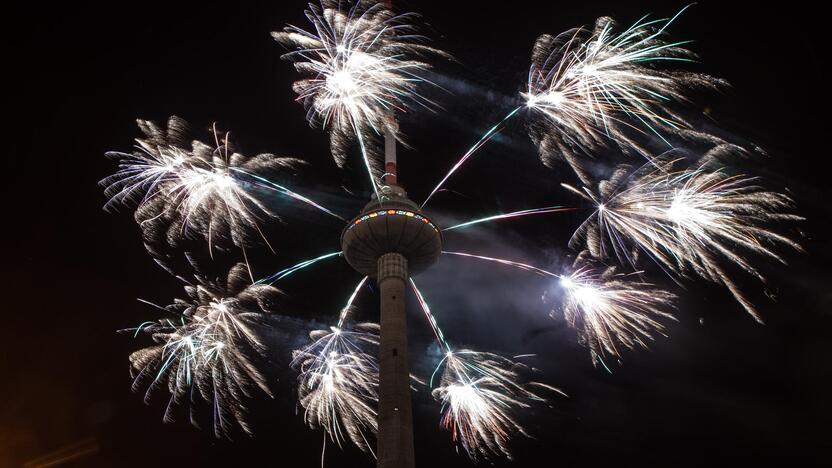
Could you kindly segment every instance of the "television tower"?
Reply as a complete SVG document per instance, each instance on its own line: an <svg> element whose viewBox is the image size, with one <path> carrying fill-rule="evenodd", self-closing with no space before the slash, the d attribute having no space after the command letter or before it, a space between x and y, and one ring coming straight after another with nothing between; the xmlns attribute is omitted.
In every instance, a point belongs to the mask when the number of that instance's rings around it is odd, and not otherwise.
<svg viewBox="0 0 832 468"><path fill-rule="evenodd" d="M378 193L347 226L342 233L341 242L342 251L348 263L357 271L376 280L380 290L380 326L377 459L377 468L411 468L415 466L405 303L407 279L426 269L435 262L442 250L442 240L439 228L419 210L419 206L407 198L406 192L397 184L396 139L392 129L385 130L385 172Z"/></svg>

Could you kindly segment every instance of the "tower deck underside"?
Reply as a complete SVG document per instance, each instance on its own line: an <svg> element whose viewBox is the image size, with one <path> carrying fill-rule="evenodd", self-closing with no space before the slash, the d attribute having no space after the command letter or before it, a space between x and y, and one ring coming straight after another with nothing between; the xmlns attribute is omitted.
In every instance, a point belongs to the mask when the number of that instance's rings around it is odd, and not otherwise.
<svg viewBox="0 0 832 468"><path fill-rule="evenodd" d="M377 277L377 261L383 254L396 253L403 255L408 261L408 269L411 275L419 274L433 263L441 253L442 240L439 228L427 217L420 213L416 205L405 198L398 198L379 203L375 202L368 205L362 214L352 220L342 234L342 250L347 261L354 269L370 277Z"/></svg>

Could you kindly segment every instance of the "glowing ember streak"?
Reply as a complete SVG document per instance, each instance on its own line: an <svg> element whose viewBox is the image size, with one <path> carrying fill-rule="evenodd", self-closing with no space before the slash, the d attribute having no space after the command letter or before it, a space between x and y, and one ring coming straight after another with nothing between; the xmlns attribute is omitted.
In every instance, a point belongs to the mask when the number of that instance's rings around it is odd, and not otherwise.
<svg viewBox="0 0 832 468"><path fill-rule="evenodd" d="M257 284L267 283L271 284L292 274L298 271L306 268L320 261L340 255L340 251L325 254L311 259L305 260L278 272L266 278L257 281Z"/></svg>
<svg viewBox="0 0 832 468"><path fill-rule="evenodd" d="M350 311L351 311L352 305L361 289L365 285L368 278L365 276L357 285L353 292L349 298L346 304L342 309L339 318L338 323L336 328L340 329L343 327L344 323L347 318Z"/></svg>
<svg viewBox="0 0 832 468"><path fill-rule="evenodd" d="M501 131L505 122L517 113L522 107L517 107L508 114L499 122L493 126L468 150L435 187L422 204L421 207L422 209L428 202L440 189L444 184L472 155L495 135Z"/></svg>
<svg viewBox="0 0 832 468"><path fill-rule="evenodd" d="M412 278L410 278L410 283L422 310L434 334L438 345L445 351L450 352L451 350L450 346L445 339L443 333L431 311L423 295L416 285Z"/></svg>
<svg viewBox="0 0 832 468"><path fill-rule="evenodd" d="M265 178L237 168L232 168L232 171L242 173L251 177L257 181L257 185L276 192L307 204L316 208L321 211L342 221L346 221L346 219L312 200L289 189L279 184L273 182Z"/></svg>
<svg viewBox="0 0 832 468"><path fill-rule="evenodd" d="M575 208L565 208L561 206L554 206L550 207L523 210L504 214L500 214L478 219L455 225L442 229L443 231L447 231L466 227L481 223L499 220L516 218L525 216L551 213L569 211L575 210Z"/></svg>
<svg viewBox="0 0 832 468"><path fill-rule="evenodd" d="M443 254L473 258L497 263L518 268L544 276L560 278L560 275L525 263L513 261L505 259L478 255L463 252L447 251L442 251Z"/></svg>

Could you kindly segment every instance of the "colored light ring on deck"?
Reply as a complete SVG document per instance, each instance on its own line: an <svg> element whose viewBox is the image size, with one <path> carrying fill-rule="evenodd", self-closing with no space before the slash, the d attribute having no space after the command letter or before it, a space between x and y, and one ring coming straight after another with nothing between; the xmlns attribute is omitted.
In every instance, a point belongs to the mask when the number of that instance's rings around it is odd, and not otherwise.
<svg viewBox="0 0 832 468"><path fill-rule="evenodd" d="M426 217L418 213L408 210L390 209L388 210L380 210L371 212L355 219L349 226L347 230L351 229L360 224L373 218L384 216L402 216L409 217L428 225L437 232L440 230Z"/></svg>

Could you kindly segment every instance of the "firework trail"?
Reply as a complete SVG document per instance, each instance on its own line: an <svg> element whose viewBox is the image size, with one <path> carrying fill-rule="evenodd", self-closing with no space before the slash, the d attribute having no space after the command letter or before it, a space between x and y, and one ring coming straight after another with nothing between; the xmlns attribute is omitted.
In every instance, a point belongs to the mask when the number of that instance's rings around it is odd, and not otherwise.
<svg viewBox="0 0 832 468"><path fill-rule="evenodd" d="M342 328L356 297L366 282L366 276L358 284L340 314L337 328L333 327L329 330L317 330L310 333L312 344L294 352L292 367L299 371L298 382L299 401L304 410L305 423L312 428L321 428L330 439L341 447L344 440L348 439L361 449L372 453L371 445L367 439L367 434L374 435L377 430L378 369L377 354L379 342L379 325L371 323L355 324L348 331Z"/></svg>
<svg viewBox="0 0 832 468"><path fill-rule="evenodd" d="M526 216L569 211L573 211L577 208L568 208L560 206L550 206L552 207L547 207L523 210L502 214L485 217L458 224L442 229L444 231L448 231L463 228L482 223L506 219L512 219Z"/></svg>
<svg viewBox="0 0 832 468"><path fill-rule="evenodd" d="M365 276L358 284L349 298L345 306L341 311L337 324L337 328L342 328L351 310L353 303L369 277Z"/></svg>
<svg viewBox="0 0 832 468"><path fill-rule="evenodd" d="M433 189L420 207L423 208L430 200L441 188L444 184L474 153L488 142L493 137L503 129L506 122L518 112L523 107L517 107L509 113L499 122L486 131L476 143L470 148L463 155Z"/></svg>
<svg viewBox="0 0 832 468"><path fill-rule="evenodd" d="M546 403L547 395L553 392L564 395L559 389L527 379L534 370L524 365L496 354L463 350L454 351L445 339L424 297L411 277L410 282L413 290L440 347L446 353L434 371L430 384L432 388L435 376L442 370L438 385L431 393L442 405L441 425L450 432L455 443L460 444L472 460L490 459L496 456L511 458L509 440L516 435L529 436L516 418L516 412L529 407L535 402Z"/></svg>
<svg viewBox="0 0 832 468"><path fill-rule="evenodd" d="M308 109L307 117L311 123L318 122L330 131L332 154L339 166L346 164L346 152L353 137L358 141L374 190L381 173L373 143L367 140L371 133L381 134L387 131L398 136L398 129L393 116L396 112L405 112L416 106L433 109L435 104L417 92L417 85L426 81L419 76L431 66L421 60L425 55L442 56L446 54L424 44L425 38L417 34L414 22L418 17L413 13L395 14L381 2L370 1L344 2L332 0L322 0L320 6L310 3L305 15L312 25L311 32L292 25L271 34L278 42L293 50L282 57L294 61L297 71L308 77L296 82L293 88Z"/></svg>
<svg viewBox="0 0 832 468"><path fill-rule="evenodd" d="M566 321L578 332L579 342L589 347L593 364L597 364L606 353L620 358L618 344L633 348L635 344L647 349L645 339L652 340L653 333L663 334L664 328L658 319L666 318L673 319L672 315L662 310L670 307L675 296L648 283L638 280L627 280L633 275L616 275L613 268L608 267L599 272L588 265L587 255L582 254L576 259L573 272L566 274L559 274L524 263L498 258L459 252L443 251L443 254L477 259L497 263L531 272L546 277L557 278L565 293L562 308Z"/></svg>
<svg viewBox="0 0 832 468"><path fill-rule="evenodd" d="M213 282L197 276L198 284L184 287L190 299L179 300L163 309L177 318L145 323L134 330L136 334L149 333L157 344L134 352L130 357L134 391L146 387L145 400L149 400L156 389L167 387L170 397L164 416L164 422L173 421L173 408L183 404L190 405L191 423L197 426L194 403L201 400L212 407L213 431L216 437L229 436L236 425L251 435L251 430L246 420L246 401L256 389L272 397L266 377L257 367L256 359L264 357L265 346L260 337L264 318L282 294L270 286L249 284L247 268L244 264L238 264L229 271L226 280Z"/></svg>
<svg viewBox="0 0 832 468"><path fill-rule="evenodd" d="M571 327L577 330L580 342L589 348L593 364L602 363L605 356L610 355L620 359L620 344L631 350L637 346L648 349L646 340L653 340L653 334L658 333L666 337L661 319L676 319L662 309L671 309L675 296L671 293L657 288L653 285L634 278L634 274L626 275L616 274L614 268L592 269L584 254L577 257L570 274L561 276L560 285L565 297L562 307L564 317Z"/></svg>
<svg viewBox="0 0 832 468"><path fill-rule="evenodd" d="M258 238L269 245L257 224L265 217L279 220L256 195L252 188L266 188L316 208L332 216L342 218L311 200L281 185L269 181L264 175L292 173L304 163L300 160L265 154L248 157L236 152L230 144L227 133L221 138L215 128L213 146L195 140L187 143L188 124L181 119L171 116L165 130L150 121L137 121L145 137L136 140L136 150L132 153L108 152L107 156L119 160L118 172L100 181L109 200L104 207L109 209L119 206L136 206L135 218L141 227L147 244L163 240L172 246L178 245L183 239L197 234L206 240L211 248L218 242L229 241L234 245L244 248Z"/></svg>
<svg viewBox="0 0 832 468"><path fill-rule="evenodd" d="M442 254L448 255L465 257L488 261L510 266L535 273L539 275L556 278L560 278L560 275L531 265L520 262L504 259L461 252L451 251L442 251Z"/></svg>
<svg viewBox="0 0 832 468"><path fill-rule="evenodd" d="M649 160L652 155L630 134L651 133L667 143L664 134L721 143L717 137L692 130L689 123L672 109L674 105L688 102L687 94L695 88L716 89L728 83L705 74L666 68L668 64L695 61L696 55L684 47L689 41L667 41L665 30L687 7L670 19L648 20L647 15L622 32L616 32L617 24L611 17L598 18L592 31L578 28L567 31L555 37L543 34L534 45L526 93L522 94L528 108L544 117L542 124L532 128L532 138L538 146L544 163L551 166L555 159L562 157L585 183L589 180L584 158L612 143L626 153L636 152Z"/></svg>
<svg viewBox="0 0 832 468"><path fill-rule="evenodd" d="M321 211L342 221L346 221L346 219L314 201L289 189L282 185L276 183L265 178L238 168L231 168L233 172L244 174L256 180L258 185L259 186L276 192L309 205Z"/></svg>
<svg viewBox="0 0 832 468"><path fill-rule="evenodd" d="M280 271L266 278L257 281L257 284L267 283L271 284L292 274L308 267L320 261L341 255L341 251L337 251L321 255L317 257L300 262L290 267Z"/></svg>
<svg viewBox="0 0 832 468"><path fill-rule="evenodd" d="M444 351L451 352L451 348L445 339L442 331L439 327L435 318L431 312L430 308L421 292L417 287L412 278L410 278L409 281L427 321L440 348Z"/></svg>
<svg viewBox="0 0 832 468"><path fill-rule="evenodd" d="M707 280L726 286L738 302L758 321L762 320L752 303L745 297L731 277L724 263L740 268L765 283L765 278L746 256L751 254L769 258L785 265L785 261L773 248L783 246L802 251L796 242L774 231L772 225L803 219L793 213L793 202L788 196L766 190L759 186L756 178L730 174L722 167L712 167L727 149L718 147L708 152L697 167L674 170L679 160L662 161L657 168L644 167L634 172L625 167L615 172L610 180L600 183L597 192L586 188L582 191L566 186L596 205L596 212L578 228L570 242L571 246L585 245L596 258L605 258L612 251L621 261L635 265L637 251L644 252L674 277L683 277L693 273Z"/></svg>

